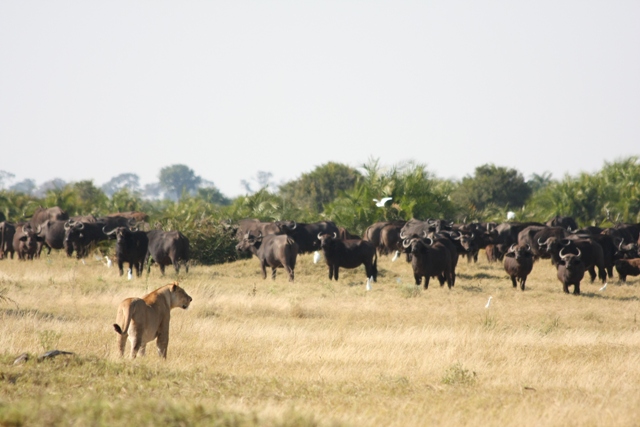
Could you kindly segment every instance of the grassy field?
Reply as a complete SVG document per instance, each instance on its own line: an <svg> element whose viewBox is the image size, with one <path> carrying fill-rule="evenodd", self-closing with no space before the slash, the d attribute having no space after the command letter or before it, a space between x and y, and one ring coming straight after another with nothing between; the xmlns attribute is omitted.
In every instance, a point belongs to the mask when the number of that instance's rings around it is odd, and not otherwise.
<svg viewBox="0 0 640 427"><path fill-rule="evenodd" d="M363 269L341 270L340 281L329 282L325 264L313 264L311 255L300 256L296 270L296 283L290 284L280 269L276 281L261 279L257 259L210 267L194 266L187 275L179 275L180 284L194 298L189 310L173 310L167 361L159 359L151 342L145 358L117 358L114 324L118 302L129 296L140 296L176 279L173 273L161 278L156 266L149 277L128 281L93 258L86 265L58 254L32 262L0 261L0 425L82 425L359 426L454 425L583 426L637 425L640 419L640 334L636 317L640 310L636 277L623 286L614 279L603 292L600 283L583 282L581 296L565 295L548 260L536 264L524 292L513 289L500 264L489 265L483 258L476 266L460 259L456 286L450 290L433 281L426 291L413 284L410 264L384 257L379 260L380 278L367 293ZM36 356L53 349L72 351L76 355L38 361ZM14 359L25 351L32 357L25 363L13 366ZM493 296L491 307L484 308L489 296Z"/></svg>

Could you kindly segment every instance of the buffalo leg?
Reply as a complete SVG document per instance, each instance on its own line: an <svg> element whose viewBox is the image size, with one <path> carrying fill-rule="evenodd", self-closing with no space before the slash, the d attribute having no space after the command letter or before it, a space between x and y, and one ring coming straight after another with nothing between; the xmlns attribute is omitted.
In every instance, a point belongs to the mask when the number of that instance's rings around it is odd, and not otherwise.
<svg viewBox="0 0 640 427"><path fill-rule="evenodd" d="M568 286L570 285L566 284L563 283L563 292L568 294L569 292Z"/></svg>
<svg viewBox="0 0 640 427"><path fill-rule="evenodd" d="M264 262L261 263L261 267L263 278L264 279L266 279L267 275L266 268L266 263Z"/></svg>
<svg viewBox="0 0 640 427"><path fill-rule="evenodd" d="M417 286L420 286L422 282L422 276L418 275L414 275L415 281Z"/></svg>
<svg viewBox="0 0 640 427"><path fill-rule="evenodd" d="M526 277L520 279L520 286L522 291L526 290L525 289Z"/></svg>
<svg viewBox="0 0 640 427"><path fill-rule="evenodd" d="M450 289L454 286L453 281L451 275L449 271L446 271L444 274L449 290Z"/></svg>
<svg viewBox="0 0 640 427"><path fill-rule="evenodd" d="M165 274L165 265L161 263L158 264L161 272L161 275L164 276Z"/></svg>
<svg viewBox="0 0 640 427"><path fill-rule="evenodd" d="M118 261L119 275L122 276L123 274L123 267L124 263L122 261Z"/></svg>
<svg viewBox="0 0 640 427"><path fill-rule="evenodd" d="M517 288L517 283L516 278L515 276L511 276L512 286L515 288Z"/></svg>
<svg viewBox="0 0 640 427"><path fill-rule="evenodd" d="M329 279L332 280L333 278L333 265L329 265L328 268L329 266Z"/></svg>
<svg viewBox="0 0 640 427"><path fill-rule="evenodd" d="M334 277L337 282L339 275L339 266L335 265L337 266L334 266Z"/></svg>
<svg viewBox="0 0 640 427"><path fill-rule="evenodd" d="M590 280L592 284L594 282L596 277L597 277L594 266L591 266L588 270L590 276Z"/></svg>
<svg viewBox="0 0 640 427"><path fill-rule="evenodd" d="M272 267L272 280L275 280L276 278L276 267Z"/></svg>
<svg viewBox="0 0 640 427"><path fill-rule="evenodd" d="M427 275L425 276L424 289L428 289L429 282L430 280L430 276Z"/></svg>
<svg viewBox="0 0 640 427"><path fill-rule="evenodd" d="M289 267L290 266L285 266L286 269L289 275L289 281L292 282L294 281L294 272L293 268Z"/></svg>
<svg viewBox="0 0 640 427"><path fill-rule="evenodd" d="M445 278L443 273L440 273L437 277L438 280L440 284L440 286L444 286L445 282Z"/></svg>
<svg viewBox="0 0 640 427"><path fill-rule="evenodd" d="M179 260L175 259L173 260L173 264L176 274L179 274L179 271L180 267Z"/></svg>
<svg viewBox="0 0 640 427"><path fill-rule="evenodd" d="M573 294L575 295L579 295L580 293L580 284L579 282L574 284L574 290Z"/></svg>

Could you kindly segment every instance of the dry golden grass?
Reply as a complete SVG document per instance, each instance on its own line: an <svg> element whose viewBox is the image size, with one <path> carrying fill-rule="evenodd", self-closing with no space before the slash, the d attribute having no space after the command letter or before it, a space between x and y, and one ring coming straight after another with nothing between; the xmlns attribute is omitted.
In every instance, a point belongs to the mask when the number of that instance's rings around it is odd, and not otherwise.
<svg viewBox="0 0 640 427"><path fill-rule="evenodd" d="M633 277L626 286L613 281L603 293L599 284L583 283L581 296L564 295L548 260L536 263L525 292L513 289L500 264L488 265L484 259L474 266L461 259L456 286L451 291L433 281L426 292L413 284L410 264L384 257L379 260L380 280L367 293L363 268L341 271L340 282L330 282L325 264L313 265L310 255L300 256L293 285L279 269L276 281L262 280L256 259L211 267L193 267L188 275L180 275L181 284L194 300L189 310L174 309L167 361L159 359L151 342L143 359L119 359L116 354L116 334L112 329L118 303L127 296L140 296L175 279L174 273L161 278L156 267L149 277L128 281L98 262L78 263L59 254L32 262L0 261L0 404L0 425L119 425L134 419L136 424L211 425L510 425L529 426L552 425L636 425L640 419L640 339L637 321L639 301ZM35 356L53 348L77 353L39 363ZM13 360L24 351L34 356L27 363L13 367ZM489 296L494 296L490 309L484 309Z"/></svg>

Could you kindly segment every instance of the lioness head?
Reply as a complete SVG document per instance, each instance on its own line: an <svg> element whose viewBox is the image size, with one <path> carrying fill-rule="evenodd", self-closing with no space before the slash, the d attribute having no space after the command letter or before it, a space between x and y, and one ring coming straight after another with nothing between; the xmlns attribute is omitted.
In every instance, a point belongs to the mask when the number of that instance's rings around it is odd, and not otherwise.
<svg viewBox="0 0 640 427"><path fill-rule="evenodd" d="M171 307L180 307L184 309L187 309L191 303L192 299L184 290L184 289L179 286L176 281L171 286L170 293L171 291Z"/></svg>

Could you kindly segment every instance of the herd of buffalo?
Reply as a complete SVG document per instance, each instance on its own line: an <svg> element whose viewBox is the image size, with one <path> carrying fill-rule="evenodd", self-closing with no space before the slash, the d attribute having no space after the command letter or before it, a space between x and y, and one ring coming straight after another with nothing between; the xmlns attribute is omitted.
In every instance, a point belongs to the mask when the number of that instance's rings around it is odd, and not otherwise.
<svg viewBox="0 0 640 427"><path fill-rule="evenodd" d="M571 285L575 294L580 294L580 283L587 271L593 283L597 276L605 283L615 267L621 280L626 282L626 277L640 275L640 254L638 250L640 229L640 224L618 224L610 228L589 227L580 229L572 218L556 216L544 224L532 222L479 223L460 224L438 219L378 222L368 227L362 239L328 221L309 224L303 224L292 221L262 222L255 219L241 220L237 226L238 250L251 252L259 259L265 279L267 266L271 267L274 279L276 268L284 268L293 282L297 254L321 250L329 269L329 278L337 280L339 268L353 268L363 265L368 279L375 281L377 276L377 256L394 254L394 261L401 252L405 254L412 267L416 285L423 284L427 288L431 277L436 277L442 287L446 283L450 289L455 285L457 264L460 256L465 254L469 262L477 260L479 250L484 249L489 262L501 261L514 286L523 289L536 259L549 259L556 266L558 279L562 282L564 292L568 293Z"/></svg>
<svg viewBox="0 0 640 427"><path fill-rule="evenodd" d="M250 252L260 260L263 277L267 277L267 267L271 267L274 280L277 268L283 268L293 282L297 255L301 253L322 252L329 269L329 278L338 280L340 268L355 268L363 265L368 280L377 280L377 256L394 254L394 261L402 252L411 264L416 284L428 288L430 277L436 277L441 285L455 286L456 268L460 256L465 255L469 262L477 260L479 250L484 249L489 262L501 261L514 286L524 290L527 277L537 259L551 259L565 293L573 286L573 294L579 294L581 281L587 272L592 282L598 277L604 283L613 276L614 267L623 283L627 277L640 275L640 224L618 224L606 229L595 227L579 228L573 218L556 216L545 224L533 222L478 223L460 224L438 219L378 222L368 227L361 239L329 221L306 224L293 221L262 222L256 219L244 219L235 224L238 251ZM172 265L178 273L182 262L188 272L189 240L178 231L139 230L137 224L143 224L149 218L142 212L117 213L98 218L93 216L69 217L60 207L38 209L28 222L11 223L6 221L0 223L0 259L16 255L23 260L37 258L43 249L64 249L69 256L85 257L96 242L115 238L115 258L122 276L125 262L140 277L144 265L158 264L163 274L165 266Z"/></svg>

